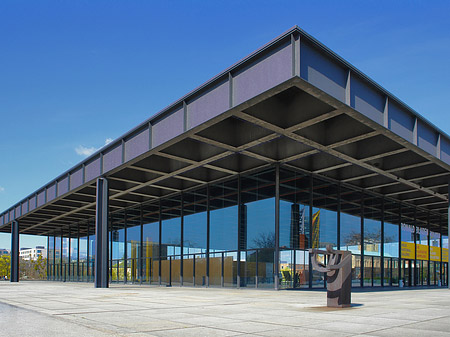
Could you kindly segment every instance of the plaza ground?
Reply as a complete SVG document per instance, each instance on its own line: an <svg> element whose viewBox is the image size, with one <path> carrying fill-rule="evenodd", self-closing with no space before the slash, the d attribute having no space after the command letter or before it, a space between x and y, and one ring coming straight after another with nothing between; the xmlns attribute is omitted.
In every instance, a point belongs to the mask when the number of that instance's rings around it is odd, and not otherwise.
<svg viewBox="0 0 450 337"><path fill-rule="evenodd" d="M217 336L360 336L450 336L450 291L445 288L420 288L411 290L357 291L352 294L353 307L345 309L326 309L326 293L322 291L283 291L244 289L157 287L119 285L106 289L95 289L91 283L28 282L16 283L0 282L0 328L2 335L13 336Z"/></svg>

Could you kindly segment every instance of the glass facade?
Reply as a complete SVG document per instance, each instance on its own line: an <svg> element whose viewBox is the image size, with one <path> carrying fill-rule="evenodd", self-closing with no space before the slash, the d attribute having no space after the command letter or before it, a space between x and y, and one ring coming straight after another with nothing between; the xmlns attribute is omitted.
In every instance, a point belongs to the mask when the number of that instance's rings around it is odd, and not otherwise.
<svg viewBox="0 0 450 337"><path fill-rule="evenodd" d="M157 200L110 214L109 231L109 282L180 286L248 287L285 289L290 288L326 288L326 275L312 270L308 248L331 248L352 251L352 287L447 285L448 237L430 229L430 224L419 217L416 209L376 195L306 173L282 167L272 167L179 193L174 193ZM70 228L69 232L56 234L48 237L48 280L92 282L95 275L95 224L89 222Z"/></svg>

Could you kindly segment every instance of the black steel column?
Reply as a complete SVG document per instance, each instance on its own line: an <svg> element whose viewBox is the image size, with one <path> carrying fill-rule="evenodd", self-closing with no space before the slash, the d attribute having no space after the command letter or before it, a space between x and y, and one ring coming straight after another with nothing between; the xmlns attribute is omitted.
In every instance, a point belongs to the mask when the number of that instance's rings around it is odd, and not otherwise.
<svg viewBox="0 0 450 337"><path fill-rule="evenodd" d="M224 252L222 252L221 255L221 287L224 287Z"/></svg>
<svg viewBox="0 0 450 337"><path fill-rule="evenodd" d="M450 183L449 181L448 188L448 193L449 199L447 217L448 217L447 222L447 238L450 239ZM447 283L449 290L450 288L450 269L449 267L450 263L450 259L447 263ZM450 245L448 245L447 248L450 249ZM449 242L448 240L447 242ZM441 255L442 257L442 254Z"/></svg>
<svg viewBox="0 0 450 337"><path fill-rule="evenodd" d="M427 286L430 286L431 284L431 279L430 281L431 274L431 270L430 272L431 266L431 259L430 254L431 250L430 247L431 229L430 217L430 213L428 213L427 222L427 242L428 250L427 275Z"/></svg>
<svg viewBox="0 0 450 337"><path fill-rule="evenodd" d="M16 221L12 221L11 226L11 259L10 272L11 276L10 281L13 282L19 282L19 223Z"/></svg>
<svg viewBox="0 0 450 337"><path fill-rule="evenodd" d="M313 178L312 173L309 177L310 179L309 200L309 232L308 243L308 247L304 247L307 248L319 248L317 247L312 247L312 241L313 235L312 237L313 225L312 223L313 221ZM313 274L313 269L311 260L311 256L312 255L308 254L308 275L309 288L312 288Z"/></svg>
<svg viewBox="0 0 450 337"><path fill-rule="evenodd" d="M47 262L46 260L47 264L47 280L49 280L49 259L50 243L49 236L47 236Z"/></svg>
<svg viewBox="0 0 450 337"><path fill-rule="evenodd" d="M364 262L365 256L364 251L365 247L364 243L365 239L364 234L364 194L362 191L361 201L360 228L361 234L361 238L360 242L361 246L360 255L360 272L361 276L360 281L360 286L364 288L364 266L365 260Z"/></svg>
<svg viewBox="0 0 450 337"><path fill-rule="evenodd" d="M419 234L420 237L420 229L418 233L418 228L416 225L416 216L417 216L416 212L417 212L415 208L414 213L414 259L413 279L413 282L411 282L412 285L417 286L418 282L418 273L417 262L418 264L417 255L417 241L418 235Z"/></svg>
<svg viewBox="0 0 450 337"><path fill-rule="evenodd" d="M81 280L80 279L80 224L78 224L77 227L77 281Z"/></svg>
<svg viewBox="0 0 450 337"><path fill-rule="evenodd" d="M207 188L207 228L206 233L207 237L206 246L207 244L206 251L206 286L209 287L210 283L210 187L208 183Z"/></svg>
<svg viewBox="0 0 450 337"><path fill-rule="evenodd" d="M290 240L289 247L293 249L298 249L299 247L300 221L300 208L299 204L295 203L294 203L292 204L291 205L291 209L290 230Z"/></svg>
<svg viewBox="0 0 450 337"><path fill-rule="evenodd" d="M140 211L140 237L139 262L139 272L140 270L139 274L140 284L142 284L142 282L144 275L144 265L145 261L143 255L143 227L144 223L143 216L143 208L141 204Z"/></svg>
<svg viewBox="0 0 450 337"><path fill-rule="evenodd" d="M86 282L89 282L90 274L90 246L89 229L89 222L86 223L87 233L87 237L86 235L87 241L87 263L86 276L87 274Z"/></svg>
<svg viewBox="0 0 450 337"><path fill-rule="evenodd" d="M277 164L275 168L275 250L274 263L275 267L274 270L274 274L275 290L278 290L279 286L279 242L280 220L280 173L279 164ZM298 237L298 232L297 235Z"/></svg>
<svg viewBox="0 0 450 337"><path fill-rule="evenodd" d="M69 231L68 240L68 274L69 282L71 279L71 232L70 225L68 231Z"/></svg>
<svg viewBox="0 0 450 337"><path fill-rule="evenodd" d="M56 279L56 234L53 234L53 267L53 271L52 276L53 274L53 281L57 280Z"/></svg>
<svg viewBox="0 0 450 337"><path fill-rule="evenodd" d="M404 281L402 278L402 267L401 248L401 232L402 212L402 208L400 203L399 205L399 209L398 213L399 217L398 222L398 267L399 285L400 288L400 281L403 282L403 286L405 286Z"/></svg>
<svg viewBox="0 0 450 337"><path fill-rule="evenodd" d="M180 238L181 238L180 243L180 253L181 251L180 258L180 286L183 286L184 280L184 196L182 192L181 197L181 202L180 227L181 225L180 231L181 229Z"/></svg>
<svg viewBox="0 0 450 337"><path fill-rule="evenodd" d="M241 256L241 231L242 223L241 225L242 217L242 210L243 206L241 200L241 177L242 176L238 175L238 227L237 248L238 248L237 255L237 288L240 288L241 284L241 262L240 264Z"/></svg>
<svg viewBox="0 0 450 337"><path fill-rule="evenodd" d="M128 258L127 235L127 213L125 209L124 214L124 283L127 283L128 279L127 280L128 262Z"/></svg>
<svg viewBox="0 0 450 337"><path fill-rule="evenodd" d="M439 229L440 234L439 241L440 253L439 272L440 284L442 287L443 283L443 265L442 254L443 250L442 245L443 241L442 239L443 233L442 218L440 218L440 231Z"/></svg>
<svg viewBox="0 0 450 337"><path fill-rule="evenodd" d="M113 218L110 213L109 222L109 263L110 267L109 276L111 281L112 281L113 265ZM117 272L117 279L119 275Z"/></svg>
<svg viewBox="0 0 450 337"><path fill-rule="evenodd" d="M384 198L382 198L382 202L381 209L382 212L381 217L381 252L380 250L381 255L380 259L381 279L381 287L384 287L384 277L385 273L384 268L384 242L385 230L384 226L385 218L385 202ZM372 268L374 268L373 265Z"/></svg>
<svg viewBox="0 0 450 337"><path fill-rule="evenodd" d="M96 208L96 236L95 269L95 288L108 288L109 284L108 279L108 206L108 201L109 197L108 192L108 181L104 178L98 178L97 181Z"/></svg>
<svg viewBox="0 0 450 337"><path fill-rule="evenodd" d="M337 249L340 250L341 248L341 183L338 183L337 189L338 187L337 194Z"/></svg>
<svg viewBox="0 0 450 337"><path fill-rule="evenodd" d="M162 264L161 259L161 255L162 249L161 245L162 241L162 206L161 199L159 199L159 240L158 251L159 249L158 256L159 259L158 264L158 284L161 285L161 274L162 276L161 269Z"/></svg>
<svg viewBox="0 0 450 337"><path fill-rule="evenodd" d="M63 230L61 229L60 246L60 281L64 281L63 272Z"/></svg>

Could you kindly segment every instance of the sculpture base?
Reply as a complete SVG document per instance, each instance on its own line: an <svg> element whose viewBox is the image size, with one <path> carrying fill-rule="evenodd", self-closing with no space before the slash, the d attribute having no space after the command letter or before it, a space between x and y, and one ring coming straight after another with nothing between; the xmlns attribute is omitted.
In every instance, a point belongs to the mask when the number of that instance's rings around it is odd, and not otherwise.
<svg viewBox="0 0 450 337"><path fill-rule="evenodd" d="M351 304L341 304L327 303L327 307L332 308L347 308L351 307Z"/></svg>

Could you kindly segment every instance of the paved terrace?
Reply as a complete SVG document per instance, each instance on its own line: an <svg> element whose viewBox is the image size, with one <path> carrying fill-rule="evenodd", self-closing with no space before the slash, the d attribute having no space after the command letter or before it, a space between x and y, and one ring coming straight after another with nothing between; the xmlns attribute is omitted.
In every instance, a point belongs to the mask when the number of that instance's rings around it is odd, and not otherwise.
<svg viewBox="0 0 450 337"><path fill-rule="evenodd" d="M41 282L22 282L15 284L0 281L0 332L6 336L225 336L382 336L450 336L450 291L444 288L405 290L353 292L354 307L345 309L329 309L323 306L326 300L324 291L285 291L238 289L141 287L128 285L114 286L108 289L93 289L92 284Z"/></svg>

